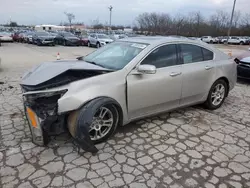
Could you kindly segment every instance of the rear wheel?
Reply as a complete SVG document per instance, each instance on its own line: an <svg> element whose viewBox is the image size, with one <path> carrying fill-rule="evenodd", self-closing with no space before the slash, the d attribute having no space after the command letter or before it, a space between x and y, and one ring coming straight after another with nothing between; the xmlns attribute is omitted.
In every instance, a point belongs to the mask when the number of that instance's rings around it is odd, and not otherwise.
<svg viewBox="0 0 250 188"><path fill-rule="evenodd" d="M227 95L228 90L228 86L226 82L224 80L220 79L221 80L217 80L212 86L209 92L207 100L205 103L205 106L209 109L214 110L220 107L223 103Z"/></svg>
<svg viewBox="0 0 250 188"><path fill-rule="evenodd" d="M241 40L239 44L242 45L245 43L242 41Z"/></svg>
<svg viewBox="0 0 250 188"><path fill-rule="evenodd" d="M213 42L214 41L210 40L210 44L213 44Z"/></svg>

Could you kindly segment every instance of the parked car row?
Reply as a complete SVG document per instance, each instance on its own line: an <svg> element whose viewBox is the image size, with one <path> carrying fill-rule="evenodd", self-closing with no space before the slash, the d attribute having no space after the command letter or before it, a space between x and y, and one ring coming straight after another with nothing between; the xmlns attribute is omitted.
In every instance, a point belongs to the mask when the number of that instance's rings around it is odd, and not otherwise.
<svg viewBox="0 0 250 188"><path fill-rule="evenodd" d="M199 39L203 41L203 42L210 43L217 43L224 44L222 43L227 44L225 43L231 44L246 45L250 44L250 37L244 36L232 36L228 38L227 36L212 37L210 36L204 36Z"/></svg>
<svg viewBox="0 0 250 188"><path fill-rule="evenodd" d="M114 40L109 37L109 36L105 34L93 33L89 35L81 35L77 36L69 32L64 31L58 32L49 32L41 31L37 32L33 31L30 31L26 32L17 32L12 35L13 41L17 42L33 44L40 46L43 45L48 45L55 46L53 45L74 46L90 46L88 47L94 46L98 48L114 41Z"/></svg>

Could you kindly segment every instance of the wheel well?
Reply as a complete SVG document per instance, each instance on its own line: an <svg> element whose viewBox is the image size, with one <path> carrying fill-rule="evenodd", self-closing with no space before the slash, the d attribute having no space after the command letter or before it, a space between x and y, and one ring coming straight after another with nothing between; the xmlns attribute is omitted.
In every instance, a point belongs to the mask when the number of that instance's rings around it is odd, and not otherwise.
<svg viewBox="0 0 250 188"><path fill-rule="evenodd" d="M118 126L119 126L123 125L123 112L121 106L117 103L118 104L114 103L113 105L115 106L117 110L119 115L119 119Z"/></svg>
<svg viewBox="0 0 250 188"><path fill-rule="evenodd" d="M228 96L229 90L229 80L225 77L221 77L215 81L220 80L222 80L226 82L227 86L227 91L226 96Z"/></svg>
<svg viewBox="0 0 250 188"><path fill-rule="evenodd" d="M119 116L119 120L118 125L123 125L123 111L120 105L115 99L108 97L96 97L98 98L94 98L83 104L77 109L79 109L84 106L88 104L90 102L96 99L101 98L107 98L111 100L113 102L111 103L110 104L114 105L118 112Z"/></svg>

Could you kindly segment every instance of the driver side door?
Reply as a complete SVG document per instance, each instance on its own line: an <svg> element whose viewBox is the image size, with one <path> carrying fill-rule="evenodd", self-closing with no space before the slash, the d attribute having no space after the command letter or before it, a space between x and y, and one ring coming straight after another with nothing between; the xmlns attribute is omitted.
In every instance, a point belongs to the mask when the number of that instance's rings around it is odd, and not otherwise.
<svg viewBox="0 0 250 188"><path fill-rule="evenodd" d="M169 44L158 47L151 52L140 64L146 64L153 65L157 68L155 74L138 74L136 69L132 70L127 77L127 85L128 115L130 120L131 120L145 116L154 114L172 109L179 107L181 95L182 77L182 65L178 62L180 62L177 54L177 46L174 44Z"/></svg>

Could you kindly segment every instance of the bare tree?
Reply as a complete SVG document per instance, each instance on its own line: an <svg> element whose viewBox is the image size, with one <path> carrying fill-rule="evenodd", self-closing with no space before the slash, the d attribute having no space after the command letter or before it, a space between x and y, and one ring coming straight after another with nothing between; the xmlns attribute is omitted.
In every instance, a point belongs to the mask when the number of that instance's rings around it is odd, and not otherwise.
<svg viewBox="0 0 250 188"><path fill-rule="evenodd" d="M200 12L201 11L196 11L198 12L193 12L189 13L189 26L190 30L192 30L191 32L192 36L196 36L199 37L200 35L201 26L204 21L204 17L203 16Z"/></svg>
<svg viewBox="0 0 250 188"><path fill-rule="evenodd" d="M75 15L72 13L65 12L63 13L67 16L68 22L69 20L70 30L71 30L72 21L75 19Z"/></svg>
<svg viewBox="0 0 250 188"><path fill-rule="evenodd" d="M237 28L240 23L239 22L241 18L241 12L240 11L236 11L234 12L233 23L233 27Z"/></svg>
<svg viewBox="0 0 250 188"><path fill-rule="evenodd" d="M194 36L198 37L206 35L217 36L225 36L227 33L229 27L230 15L229 13L222 10L218 10L212 15L207 19L203 16L201 12L197 11L198 12L192 12L186 15L178 14L173 17L166 13L148 13L146 12L139 15L138 16L135 21L135 28L139 31L143 32L145 34L149 34L154 35L158 34L165 35L173 35ZM235 13L233 31L234 35L250 35L250 14L246 14L242 16L240 12Z"/></svg>
<svg viewBox="0 0 250 188"><path fill-rule="evenodd" d="M174 23L175 34L178 35L182 34L181 33L181 30L184 25L184 23L186 20L185 21L185 16L180 14L177 14L173 21Z"/></svg>

